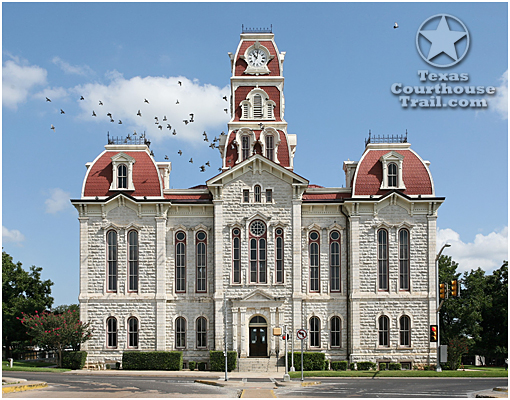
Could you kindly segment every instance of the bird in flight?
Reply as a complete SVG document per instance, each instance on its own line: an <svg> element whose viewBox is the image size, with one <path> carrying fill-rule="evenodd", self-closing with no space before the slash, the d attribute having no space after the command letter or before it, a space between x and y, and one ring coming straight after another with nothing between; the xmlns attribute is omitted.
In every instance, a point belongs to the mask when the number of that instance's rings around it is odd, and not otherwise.
<svg viewBox="0 0 510 400"><path fill-rule="evenodd" d="M144 102L148 104L149 104L149 102L145 97Z"/></svg>
<svg viewBox="0 0 510 400"><path fill-rule="evenodd" d="M264 127L263 123L259 123L260 129L264 129Z"/></svg>
<svg viewBox="0 0 510 400"><path fill-rule="evenodd" d="M215 149L216 145L215 147L215 143L211 143L209 146L210 148Z"/></svg>
<svg viewBox="0 0 510 400"><path fill-rule="evenodd" d="M190 122L188 120L183 120L183 121L186 125Z"/></svg>
<svg viewBox="0 0 510 400"><path fill-rule="evenodd" d="M111 117L110 122L112 122L113 124L114 120L113 117L112 119Z"/></svg>
<svg viewBox="0 0 510 400"><path fill-rule="evenodd" d="M122 124L122 122L123 121L119 120L118 124Z"/></svg>
<svg viewBox="0 0 510 400"><path fill-rule="evenodd" d="M96 117L94 116L97 116L94 110L93 109L92 116Z"/></svg>
<svg viewBox="0 0 510 400"><path fill-rule="evenodd" d="M210 162L208 161L204 164L207 165L209 168L210 166Z"/></svg>
<svg viewBox="0 0 510 400"><path fill-rule="evenodd" d="M166 154L165 156L165 160L169 160L169 158Z"/></svg>
<svg viewBox="0 0 510 400"><path fill-rule="evenodd" d="M194 122L194 118L193 120L194 117L194 114L192 113L188 114L190 115L190 122Z"/></svg>
<svg viewBox="0 0 510 400"><path fill-rule="evenodd" d="M203 165L201 166L200 167L200 172L204 172L205 170L205 166Z"/></svg>
<svg viewBox="0 0 510 400"><path fill-rule="evenodd" d="M65 114L64 110L60 109L60 113L62 114Z"/></svg>
<svg viewBox="0 0 510 400"><path fill-rule="evenodd" d="M81 95L80 100L84 100L84 97L82 96Z"/></svg>
<svg viewBox="0 0 510 400"><path fill-rule="evenodd" d="M223 99L226 101L228 101L227 96L223 96Z"/></svg>
<svg viewBox="0 0 510 400"><path fill-rule="evenodd" d="M399 28L399 26L397 22L395 22L393 27L394 29Z"/></svg>
<svg viewBox="0 0 510 400"><path fill-rule="evenodd" d="M158 127L161 131L163 127L162 126L162 125L158 125Z"/></svg>
<svg viewBox="0 0 510 400"><path fill-rule="evenodd" d="M167 119L166 114L163 119L163 121L167 121Z"/></svg>
<svg viewBox="0 0 510 400"><path fill-rule="evenodd" d="M111 113L107 113L106 115L111 118L112 118L112 114Z"/></svg>
<svg viewBox="0 0 510 400"><path fill-rule="evenodd" d="M49 129L53 129L51 130L55 131L55 128L53 124L51 124L51 128Z"/></svg>
<svg viewBox="0 0 510 400"><path fill-rule="evenodd" d="M169 124L167 124L167 127L170 131L171 129L171 125Z"/></svg>
<svg viewBox="0 0 510 400"><path fill-rule="evenodd" d="M177 98L176 104L179 104L179 100Z"/></svg>
<svg viewBox="0 0 510 400"><path fill-rule="evenodd" d="M182 155L182 151L180 150L179 149L178 153L181 157Z"/></svg>
<svg viewBox="0 0 510 400"><path fill-rule="evenodd" d="M102 106L103 104L103 102L99 100L99 105Z"/></svg>
<svg viewBox="0 0 510 400"><path fill-rule="evenodd" d="M137 115L141 117L142 115L140 110L138 110Z"/></svg>
<svg viewBox="0 0 510 400"><path fill-rule="evenodd" d="M191 157L189 161L191 163L193 163L193 159Z"/></svg>
<svg viewBox="0 0 510 400"><path fill-rule="evenodd" d="M175 129L174 129L172 133L174 135L178 134L177 133Z"/></svg>
<svg viewBox="0 0 510 400"><path fill-rule="evenodd" d="M180 81L178 81L179 86L182 86L182 82Z"/></svg>
<svg viewBox="0 0 510 400"><path fill-rule="evenodd" d="M47 96L46 99L47 102L51 102L51 98L50 100Z"/></svg>

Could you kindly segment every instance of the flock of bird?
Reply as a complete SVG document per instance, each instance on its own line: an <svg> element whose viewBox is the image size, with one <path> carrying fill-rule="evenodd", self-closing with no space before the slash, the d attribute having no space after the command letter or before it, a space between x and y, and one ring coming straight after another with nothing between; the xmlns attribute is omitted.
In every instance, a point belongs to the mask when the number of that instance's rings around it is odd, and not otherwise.
<svg viewBox="0 0 510 400"><path fill-rule="evenodd" d="M155 115L154 119L158 129L162 130L166 122L166 128L171 131L172 135L177 135L176 129L172 127L168 120L166 115L164 115L160 123L159 117ZM219 139L216 136L210 143L208 147L212 149L218 148ZM194 113L190 113L188 119L184 119L183 122L186 125L195 121L194 117L195 117ZM200 172L205 172L206 168L211 166L209 160L199 167ZM106 115L112 123L115 122L112 113L108 112ZM203 135L203 141L209 143L209 140L206 132L204 130ZM142 117L142 113L140 109L136 113L137 117ZM148 99L144 97L143 104L150 104ZM179 149L177 153L179 156L183 155L183 151ZM92 110L92 117L97 117L95 110ZM104 106L103 102L99 99L98 106ZM131 136L127 134L126 141L131 140ZM56 130L55 126L51 124L51 128L54 132ZM227 96L223 96L222 99L228 102ZM60 108L60 114L65 114L64 110ZM182 82L178 80L178 85L182 87ZM46 102L51 102L50 98L46 97ZM189 163L193 164L193 158L190 158ZM80 96L81 101L85 100L84 96ZM118 119L118 124L122 124L122 120ZM228 107L223 110L228 114ZM165 160L169 160L168 155L165 155ZM136 129L133 134L135 137L137 134ZM144 134L139 137L144 139L145 135ZM179 100L177 99L175 104L179 104ZM154 156L154 154L151 150L151 155ZM221 172L221 168L217 169Z"/></svg>

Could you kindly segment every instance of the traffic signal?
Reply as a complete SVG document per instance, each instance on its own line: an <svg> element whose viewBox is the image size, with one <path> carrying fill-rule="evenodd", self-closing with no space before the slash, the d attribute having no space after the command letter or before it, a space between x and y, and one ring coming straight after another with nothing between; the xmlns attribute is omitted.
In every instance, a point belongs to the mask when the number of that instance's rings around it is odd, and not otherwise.
<svg viewBox="0 0 510 400"><path fill-rule="evenodd" d="M440 299L446 299L446 294L447 296L446 289L447 291L446 285L445 283L441 283L439 286L439 295Z"/></svg>
<svg viewBox="0 0 510 400"><path fill-rule="evenodd" d="M452 280L451 283L450 292L451 290L451 296L453 297L457 297L461 294L460 293L458 285L458 280Z"/></svg>
<svg viewBox="0 0 510 400"><path fill-rule="evenodd" d="M430 342L437 342L438 340L438 332L437 325L430 325Z"/></svg>

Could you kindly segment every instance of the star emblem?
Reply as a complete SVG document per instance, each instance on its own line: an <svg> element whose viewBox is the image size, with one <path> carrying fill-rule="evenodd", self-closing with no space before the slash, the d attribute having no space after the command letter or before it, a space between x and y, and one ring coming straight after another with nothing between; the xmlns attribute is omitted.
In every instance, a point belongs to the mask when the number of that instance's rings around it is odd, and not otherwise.
<svg viewBox="0 0 510 400"><path fill-rule="evenodd" d="M417 38L417 45L420 55L430 64L439 67L447 67L456 64L464 57L467 52L469 44L469 34L463 23L455 17L444 14L440 14L427 19L422 25L418 31ZM436 30L422 30L421 28L430 20L440 16L441 18ZM454 61L448 65L436 64L432 60L436 57L444 53ZM462 27L464 27L465 31L457 31L451 30L446 17L452 18L459 22ZM430 42L430 48L428 54L426 55L422 52L419 44L419 40L420 35ZM467 39L467 45L463 54L459 57L457 53L456 42L466 37Z"/></svg>

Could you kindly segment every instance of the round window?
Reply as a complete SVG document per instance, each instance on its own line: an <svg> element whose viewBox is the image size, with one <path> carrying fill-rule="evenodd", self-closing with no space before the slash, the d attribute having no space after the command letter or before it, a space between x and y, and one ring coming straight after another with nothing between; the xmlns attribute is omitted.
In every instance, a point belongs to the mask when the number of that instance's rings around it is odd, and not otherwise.
<svg viewBox="0 0 510 400"><path fill-rule="evenodd" d="M257 220L258 221L253 221L250 226L250 232L255 236L260 236L264 234L266 230L265 224L261 221Z"/></svg>
<svg viewBox="0 0 510 400"><path fill-rule="evenodd" d="M279 236L283 235L283 230L279 228L277 228L275 233L277 233L275 234Z"/></svg>
<svg viewBox="0 0 510 400"><path fill-rule="evenodd" d="M181 231L176 234L176 239L180 241L183 241L185 238L185 233Z"/></svg>
<svg viewBox="0 0 510 400"><path fill-rule="evenodd" d="M334 240L338 240L340 236L339 232L337 231L332 231L330 235L331 239Z"/></svg>
<svg viewBox="0 0 510 400"><path fill-rule="evenodd" d="M200 242L201 241L205 240L206 236L205 232L201 231L197 233L197 238Z"/></svg>
<svg viewBox="0 0 510 400"><path fill-rule="evenodd" d="M234 231L232 232L234 236L239 236L240 234L240 230L236 228L237 229L232 230Z"/></svg>
<svg viewBox="0 0 510 400"><path fill-rule="evenodd" d="M312 231L309 236L311 241L312 239L313 241L318 240L319 236L317 232L313 231Z"/></svg>

